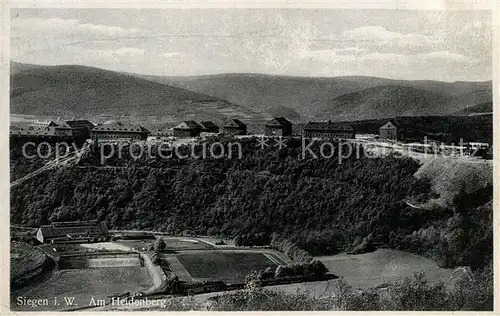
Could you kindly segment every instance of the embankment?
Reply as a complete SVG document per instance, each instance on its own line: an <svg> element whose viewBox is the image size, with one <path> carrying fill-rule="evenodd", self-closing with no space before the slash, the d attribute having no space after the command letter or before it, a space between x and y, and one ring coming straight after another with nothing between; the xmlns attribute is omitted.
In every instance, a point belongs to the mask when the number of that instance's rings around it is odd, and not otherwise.
<svg viewBox="0 0 500 316"><path fill-rule="evenodd" d="M454 159L439 157L435 157L425 162L414 175L417 179L424 179L430 181L432 189L435 193L439 194L438 198L432 199L420 207L429 209L435 206L446 208L453 208L459 198L463 195L470 195L493 186L493 166L492 161L468 159Z"/></svg>
<svg viewBox="0 0 500 316"><path fill-rule="evenodd" d="M15 290L44 279L51 273L55 266L55 262L50 258L45 255L45 253L38 248L22 242L11 242L11 254L10 258L11 266L11 289Z"/></svg>

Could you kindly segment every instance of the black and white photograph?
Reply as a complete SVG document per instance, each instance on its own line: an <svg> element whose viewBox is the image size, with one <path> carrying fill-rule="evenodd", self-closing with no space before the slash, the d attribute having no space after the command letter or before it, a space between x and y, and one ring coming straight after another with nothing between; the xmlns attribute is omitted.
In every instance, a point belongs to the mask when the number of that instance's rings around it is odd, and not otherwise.
<svg viewBox="0 0 500 316"><path fill-rule="evenodd" d="M1 283L10 295L3 305L12 315L22 312L57 312L298 311L494 311L494 151L494 85L494 45L499 25L493 10L463 9L290 8L102 7L38 7L10 7L7 12L9 57L3 60L8 96L5 124L9 123L9 136L1 146L8 159L5 168L5 215L11 240L5 241L10 277Z"/></svg>

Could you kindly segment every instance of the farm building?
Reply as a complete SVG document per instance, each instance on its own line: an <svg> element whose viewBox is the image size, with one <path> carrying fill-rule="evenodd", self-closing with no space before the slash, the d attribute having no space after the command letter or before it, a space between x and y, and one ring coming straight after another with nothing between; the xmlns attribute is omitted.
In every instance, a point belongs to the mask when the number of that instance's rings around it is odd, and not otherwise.
<svg viewBox="0 0 500 316"><path fill-rule="evenodd" d="M95 126L94 124L87 120L68 120L70 121L66 121L66 124L70 126L73 132L73 136L76 137L81 137L86 139L90 138L90 132Z"/></svg>
<svg viewBox="0 0 500 316"><path fill-rule="evenodd" d="M329 121L327 122L310 122L305 125L303 129L304 133L304 137L308 137L311 138L315 137L322 138L332 138L355 139L355 132L351 125L344 124L340 124Z"/></svg>
<svg viewBox="0 0 500 316"><path fill-rule="evenodd" d="M106 222L99 222L95 220L93 221L84 221L62 222L54 222L50 225L42 225L38 230L36 234L36 239L42 243L51 243L71 241L79 240L84 241L105 241L108 237L108 231Z"/></svg>
<svg viewBox="0 0 500 316"><path fill-rule="evenodd" d="M219 133L219 126L218 126L214 123L211 121L203 121L199 123L202 127L202 132L207 133Z"/></svg>
<svg viewBox="0 0 500 316"><path fill-rule="evenodd" d="M247 125L238 119L229 119L223 127L224 134L235 135L246 135L247 133Z"/></svg>
<svg viewBox="0 0 500 316"><path fill-rule="evenodd" d="M173 133L175 137L195 137L199 136L202 130L202 126L196 122L191 120L187 120L189 121L184 121L177 125L173 128Z"/></svg>
<svg viewBox="0 0 500 316"><path fill-rule="evenodd" d="M397 128L395 124L393 122L389 121L381 127L379 129L379 139L384 140L388 140L395 141L398 139L397 134Z"/></svg>
<svg viewBox="0 0 500 316"><path fill-rule="evenodd" d="M140 125L128 124L113 121L109 121L102 124L98 125L94 127L91 131L91 138L100 140L105 141L133 141L146 140L149 133L149 131Z"/></svg>
<svg viewBox="0 0 500 316"><path fill-rule="evenodd" d="M283 117L277 117L272 120L266 123L265 128L265 135L270 136L290 136L292 133L292 123L285 118Z"/></svg>

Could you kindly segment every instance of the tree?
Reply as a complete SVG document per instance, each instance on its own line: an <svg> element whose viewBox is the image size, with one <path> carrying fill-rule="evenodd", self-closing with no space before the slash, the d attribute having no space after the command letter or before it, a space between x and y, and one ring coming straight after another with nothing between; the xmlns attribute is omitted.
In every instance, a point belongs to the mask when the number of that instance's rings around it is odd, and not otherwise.
<svg viewBox="0 0 500 316"><path fill-rule="evenodd" d="M164 251L166 248L166 244L163 238L159 237L156 241L155 246L155 251L160 252Z"/></svg>

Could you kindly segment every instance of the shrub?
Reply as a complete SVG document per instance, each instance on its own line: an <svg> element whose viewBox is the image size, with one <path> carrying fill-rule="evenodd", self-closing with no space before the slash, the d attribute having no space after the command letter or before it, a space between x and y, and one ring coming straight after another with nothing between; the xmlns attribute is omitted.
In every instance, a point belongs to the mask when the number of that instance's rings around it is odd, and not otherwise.
<svg viewBox="0 0 500 316"><path fill-rule="evenodd" d="M389 287L386 294L382 295L381 305L381 309L385 310L418 311L439 311L448 310L450 305L449 296L445 288L444 284L440 282L433 284L428 283L424 273L417 273L411 278L406 278L402 281L397 282Z"/></svg>
<svg viewBox="0 0 500 316"><path fill-rule="evenodd" d="M271 241L271 239L269 235L265 233L261 232L262 233L248 234L244 234L238 235L234 238L234 242L236 246L263 246L268 245Z"/></svg>
<svg viewBox="0 0 500 316"><path fill-rule="evenodd" d="M304 250L299 248L295 243L280 236L279 234L274 233L271 237L271 242L270 244L272 248L282 252L293 261L299 263L308 263L312 261L312 257L309 253Z"/></svg>
<svg viewBox="0 0 500 316"><path fill-rule="evenodd" d="M163 238L162 239L161 237L157 239L155 245L155 251L160 252L164 251L166 248L166 243Z"/></svg>

